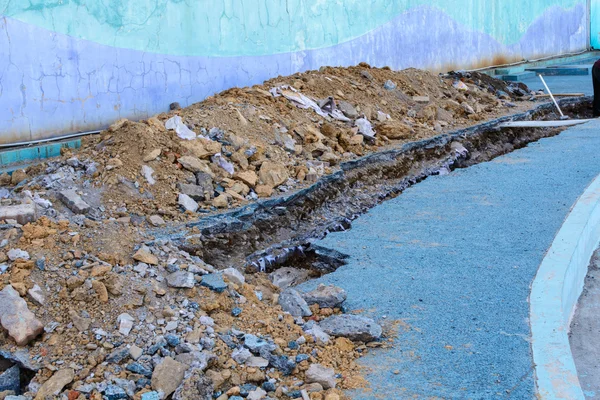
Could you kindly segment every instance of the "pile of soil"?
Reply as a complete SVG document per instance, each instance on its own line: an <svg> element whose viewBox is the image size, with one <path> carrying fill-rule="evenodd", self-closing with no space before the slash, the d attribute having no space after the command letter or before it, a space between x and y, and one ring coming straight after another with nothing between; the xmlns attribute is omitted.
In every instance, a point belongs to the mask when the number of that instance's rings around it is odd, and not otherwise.
<svg viewBox="0 0 600 400"><path fill-rule="evenodd" d="M213 212L303 187L314 182L322 175L334 172L340 162L353 159L381 148L430 137L451 130L530 106L523 95L527 90L479 73L439 75L415 69L401 71L373 68L362 64L351 68L329 68L276 78L254 87L230 89L184 109L179 109L139 122L121 120L99 135L85 139L76 157L96 164L91 185L101 189L108 216L122 216L121 210L142 215L159 214L168 219L185 220L197 212ZM172 130L166 130L165 123L177 115L194 134L204 136L194 140L183 140ZM295 105L288 97L302 94L323 107L324 113ZM180 192L191 196L198 207L192 203L192 213L182 214L183 209L178 202ZM367 120L374 130L372 137L360 127ZM37 175L48 172L38 167L29 173ZM144 169L150 167L152 184L145 176ZM338 110L337 118L326 113L333 108ZM74 155L67 153L61 160L65 162ZM220 166L217 154L226 167Z"/></svg>
<svg viewBox="0 0 600 400"><path fill-rule="evenodd" d="M333 315L352 313L341 306L329 308L311 305L311 316L293 317L283 310L278 297L285 288L275 285L275 278L263 273L245 275L242 283L226 279L223 288L208 284L219 272L195 255L188 254L171 241L151 238L149 229L189 219L305 187L339 168L340 163L381 149L421 139L529 107L526 88L510 85L476 73L440 76L414 69L394 71L361 65L348 68L329 68L276 78L251 88L233 88L182 110L172 104L173 111L138 122L120 120L97 136L86 137L77 152L66 150L61 157L0 178L0 207L35 206L37 215L29 225L8 219L0 222L0 290L13 288L32 314L45 329L25 346L16 346L14 332L0 331L0 373L16 366L33 381L19 390L30 394L51 392L70 399L154 399L152 391L175 377L179 383L173 398L184 398L190 389L196 393L191 398L239 399L239 395L260 396L263 389L272 398L297 398L306 389L311 399L332 400L343 398L342 390L364 385L356 360L371 347L386 346L390 336L368 343L333 336L326 342L307 327ZM249 350L245 335L255 335L270 346L268 366L251 366L233 360ZM308 383L307 369L314 364L335 370L336 388ZM169 365L182 368L189 360L193 365L186 376L171 377Z"/></svg>

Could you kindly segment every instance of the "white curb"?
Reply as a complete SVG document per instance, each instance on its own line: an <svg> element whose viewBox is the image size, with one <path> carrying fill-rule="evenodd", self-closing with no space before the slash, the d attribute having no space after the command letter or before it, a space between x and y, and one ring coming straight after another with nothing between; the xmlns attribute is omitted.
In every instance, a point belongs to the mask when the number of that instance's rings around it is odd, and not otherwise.
<svg viewBox="0 0 600 400"><path fill-rule="evenodd" d="M571 320L575 307L582 292L590 260L600 241L600 174L589 186L573 207L542 262L533 283L530 301L530 315L532 335L532 348L538 394L541 399L556 399L581 400L585 399L578 377L569 342L568 334Z"/></svg>

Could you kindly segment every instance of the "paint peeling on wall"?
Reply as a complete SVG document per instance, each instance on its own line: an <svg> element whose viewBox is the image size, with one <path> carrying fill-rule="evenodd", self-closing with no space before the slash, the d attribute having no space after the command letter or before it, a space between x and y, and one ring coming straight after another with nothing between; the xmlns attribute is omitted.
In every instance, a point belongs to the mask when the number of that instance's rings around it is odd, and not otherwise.
<svg viewBox="0 0 600 400"><path fill-rule="evenodd" d="M323 65L348 66L364 61L376 66L433 68L481 66L482 60L533 58L585 49L589 35L585 0L537 0L529 1L497 0L486 2L471 0L426 1L342 0L262 0L258 1L224 0L210 7L191 6L179 0L101 0L91 3L78 0L0 0L0 143L46 138L66 133L102 128L118 118L141 119L166 110L171 102L177 101L185 106L230 87L256 84L272 77L317 68Z"/></svg>

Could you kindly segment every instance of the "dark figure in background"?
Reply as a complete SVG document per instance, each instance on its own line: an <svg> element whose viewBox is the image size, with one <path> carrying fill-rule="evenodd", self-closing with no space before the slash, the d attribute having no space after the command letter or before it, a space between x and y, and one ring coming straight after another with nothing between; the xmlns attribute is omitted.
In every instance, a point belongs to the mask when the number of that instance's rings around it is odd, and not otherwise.
<svg viewBox="0 0 600 400"><path fill-rule="evenodd" d="M597 60L592 69L593 85L594 90L593 113L594 117L600 117L600 60Z"/></svg>

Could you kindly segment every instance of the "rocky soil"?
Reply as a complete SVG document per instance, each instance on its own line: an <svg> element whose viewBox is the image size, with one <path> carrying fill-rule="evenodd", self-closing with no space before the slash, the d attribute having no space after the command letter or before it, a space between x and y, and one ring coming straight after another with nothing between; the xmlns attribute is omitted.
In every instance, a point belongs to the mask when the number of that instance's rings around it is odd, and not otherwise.
<svg viewBox="0 0 600 400"><path fill-rule="evenodd" d="M321 286L311 293L299 293L294 286L310 278L310 270L283 268L271 273L243 274L237 264L220 271L167 240L152 238L150 231L305 187L337 169L340 163L380 149L428 137L531 106L527 88L507 85L479 73L438 75L413 69L398 72L361 65L349 68L329 68L278 78L251 88L231 89L183 110L173 103L173 111L139 122L121 120L97 136L86 138L80 150L0 178L0 325L0 399L230 399L301 398L333 400L343 398L343 390L365 385L355 360L371 348L389 345L393 330L383 323L355 314L343 306L347 296L341 288Z"/></svg>

